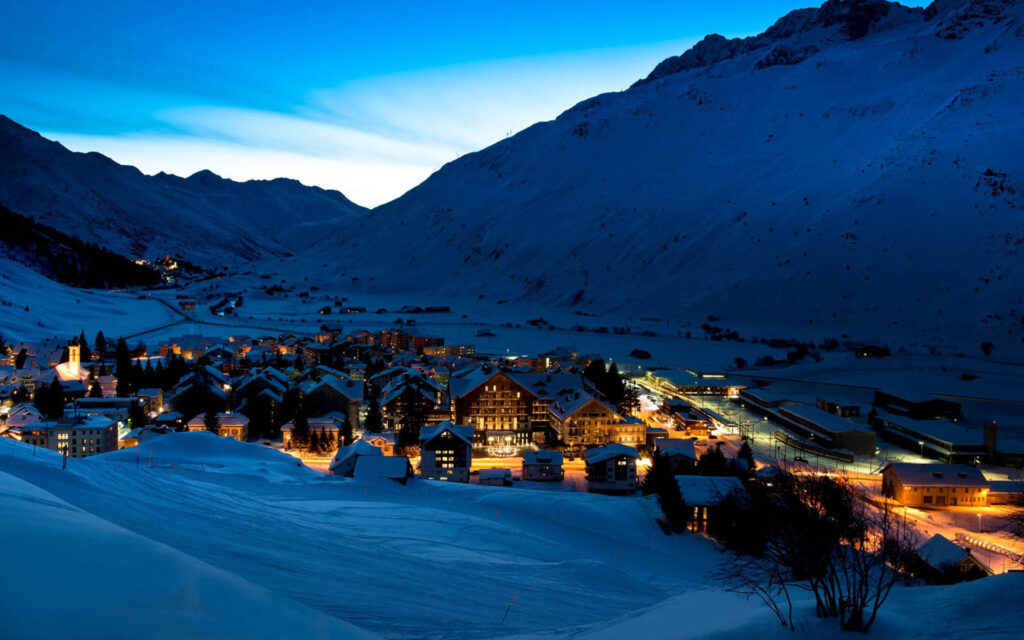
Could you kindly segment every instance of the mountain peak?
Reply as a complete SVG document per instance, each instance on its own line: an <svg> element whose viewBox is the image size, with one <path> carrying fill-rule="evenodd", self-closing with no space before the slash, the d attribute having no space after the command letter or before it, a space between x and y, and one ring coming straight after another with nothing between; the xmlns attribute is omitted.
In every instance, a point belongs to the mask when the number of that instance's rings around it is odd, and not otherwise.
<svg viewBox="0 0 1024 640"><path fill-rule="evenodd" d="M769 49L766 55L754 65L758 69L779 64L797 64L830 43L855 40L865 37L889 16L898 17L898 21L926 19L925 9L908 7L886 0L827 0L821 7L794 10L782 17L764 32L756 36L729 39L717 34L707 36L681 55L668 58L657 65L647 77L636 82L633 86L648 83L679 72L706 67L761 49Z"/></svg>

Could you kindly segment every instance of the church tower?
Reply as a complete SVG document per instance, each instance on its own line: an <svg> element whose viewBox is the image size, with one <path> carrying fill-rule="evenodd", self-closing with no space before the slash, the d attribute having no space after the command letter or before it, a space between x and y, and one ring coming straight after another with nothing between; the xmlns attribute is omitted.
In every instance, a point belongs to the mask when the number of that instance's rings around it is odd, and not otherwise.
<svg viewBox="0 0 1024 640"><path fill-rule="evenodd" d="M69 355L68 368L69 375L71 379L76 379L80 377L80 345L69 345L68 350Z"/></svg>

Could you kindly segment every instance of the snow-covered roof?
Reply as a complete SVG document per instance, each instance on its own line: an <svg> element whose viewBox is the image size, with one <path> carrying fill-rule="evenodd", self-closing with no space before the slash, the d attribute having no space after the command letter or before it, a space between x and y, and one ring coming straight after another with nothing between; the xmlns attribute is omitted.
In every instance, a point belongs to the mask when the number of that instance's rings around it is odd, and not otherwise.
<svg viewBox="0 0 1024 640"><path fill-rule="evenodd" d="M257 396L262 396L267 397L277 404L283 403L283 399L281 395L268 388L261 391Z"/></svg>
<svg viewBox="0 0 1024 640"><path fill-rule="evenodd" d="M943 572L951 568L967 556L968 552L941 534L936 533L916 549L916 555L936 570Z"/></svg>
<svg viewBox="0 0 1024 640"><path fill-rule="evenodd" d="M301 384L300 388L304 394L309 394L321 387L326 386L336 391L352 401L361 401L363 397L363 383L360 381L355 381L348 379L342 379L332 375L327 375L319 381L312 379L306 381Z"/></svg>
<svg viewBox="0 0 1024 640"><path fill-rule="evenodd" d="M788 405L778 409L779 413L790 418L800 418L814 424L822 431L829 433L838 433L852 431L868 431L869 427L865 424L855 422L837 416L814 407L802 405Z"/></svg>
<svg viewBox="0 0 1024 640"><path fill-rule="evenodd" d="M900 427L911 434L918 434L936 438L952 445L980 445L984 443L984 426L961 420L955 423L945 419L917 419L907 416L892 413L876 407L875 411L878 418Z"/></svg>
<svg viewBox="0 0 1024 640"><path fill-rule="evenodd" d="M339 411L329 411L317 417L308 419L312 422L334 422L340 425L344 423L348 418L347 414Z"/></svg>
<svg viewBox="0 0 1024 640"><path fill-rule="evenodd" d="M384 440L388 444L393 446L396 442L395 433L380 433L364 432L361 437L362 440L369 442L380 439Z"/></svg>
<svg viewBox="0 0 1024 640"><path fill-rule="evenodd" d="M623 419L612 406L586 393L575 392L566 396L559 395L553 400L549 406L549 410L560 420L565 420L593 403L613 414L621 421Z"/></svg>
<svg viewBox="0 0 1024 640"><path fill-rule="evenodd" d="M458 425L454 425L449 421L444 421L432 427L422 427L420 435L420 442L425 443L435 438L445 431L449 431L454 435L464 441L468 445L472 445L473 431L473 426Z"/></svg>
<svg viewBox="0 0 1024 640"><path fill-rule="evenodd" d="M511 481L512 477L512 473L510 469L506 468L492 468L488 469L481 469L479 472L479 480L496 479L508 480Z"/></svg>
<svg viewBox="0 0 1024 640"><path fill-rule="evenodd" d="M558 451L536 451L528 450L523 452L523 464L528 465L563 465L563 453Z"/></svg>
<svg viewBox="0 0 1024 640"><path fill-rule="evenodd" d="M774 392L764 389L745 388L740 393L741 397L749 397L760 401L765 404L777 404L785 401L784 397Z"/></svg>
<svg viewBox="0 0 1024 640"><path fill-rule="evenodd" d="M592 464L604 461L623 455L634 459L638 458L638 452L632 447L617 443L591 449L584 452L584 456L588 464Z"/></svg>
<svg viewBox="0 0 1024 640"><path fill-rule="evenodd" d="M966 465L935 463L920 464L895 462L889 464L883 472L891 468L903 485L918 486L948 486L971 487L988 487L989 483L979 469Z"/></svg>
<svg viewBox="0 0 1024 640"><path fill-rule="evenodd" d="M329 467L332 471L340 465L354 457L361 456L381 456L382 453L380 449L362 440L356 440L352 444L345 446L339 448L334 457Z"/></svg>
<svg viewBox="0 0 1024 640"><path fill-rule="evenodd" d="M357 458L353 475L355 479L379 479L383 478L401 480L411 475L411 466L408 458L404 457L380 456L365 455Z"/></svg>
<svg viewBox="0 0 1024 640"><path fill-rule="evenodd" d="M670 438L658 438L654 441L657 452L661 455L669 456L680 455L696 460L695 444L693 439Z"/></svg>
<svg viewBox="0 0 1024 640"><path fill-rule="evenodd" d="M221 426L243 427L248 425L250 419L242 413L217 413L218 423ZM200 413L192 419L188 421L187 425L189 428L196 427L204 427L206 413Z"/></svg>
<svg viewBox="0 0 1024 640"><path fill-rule="evenodd" d="M744 491L743 483L737 478L732 476L707 476L686 475L675 477L685 504L693 506L702 506L715 505L724 497L734 491Z"/></svg>
<svg viewBox="0 0 1024 640"><path fill-rule="evenodd" d="M209 375L222 384L228 383L230 378L220 370L210 365L206 365L203 370Z"/></svg>

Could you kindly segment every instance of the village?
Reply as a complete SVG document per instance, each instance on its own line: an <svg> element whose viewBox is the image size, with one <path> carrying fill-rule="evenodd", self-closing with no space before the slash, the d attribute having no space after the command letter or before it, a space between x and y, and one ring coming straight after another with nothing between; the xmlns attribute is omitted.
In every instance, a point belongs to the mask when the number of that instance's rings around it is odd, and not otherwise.
<svg viewBox="0 0 1024 640"><path fill-rule="evenodd" d="M474 344L446 344L445 338L408 327L344 332L324 325L313 337L233 335L224 340L191 335L132 346L97 335L8 345L0 360L0 435L61 454L67 461L134 447L172 433L203 431L287 453L303 465L337 477L407 482L413 479L551 491L587 491L624 497L657 494L665 511L662 528L713 536L721 502L757 483L784 476L821 476L837 479L867 503L893 509L916 530L914 574L930 582L946 583L1024 569L1024 548L1019 517L1023 486L1019 470L1024 451L1014 430L969 422L960 403L937 397L904 397L881 390L820 397L814 385L768 384L749 375L691 370L639 371L565 347L526 357L478 353ZM152 450L136 464L189 467L190 460L153 458ZM685 514L671 514L666 502L680 504Z"/></svg>

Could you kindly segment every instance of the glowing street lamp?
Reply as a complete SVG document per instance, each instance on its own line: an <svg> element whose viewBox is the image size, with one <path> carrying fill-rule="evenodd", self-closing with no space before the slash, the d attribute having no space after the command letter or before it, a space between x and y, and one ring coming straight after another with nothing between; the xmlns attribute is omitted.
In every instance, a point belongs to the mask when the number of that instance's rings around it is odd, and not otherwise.
<svg viewBox="0 0 1024 640"><path fill-rule="evenodd" d="M924 442L923 440L919 440L918 443L920 447L920 454L923 458L923 446Z"/></svg>
<svg viewBox="0 0 1024 640"><path fill-rule="evenodd" d="M981 532L981 527L982 515L981 513L977 513L978 523L978 533L980 536Z"/></svg>

